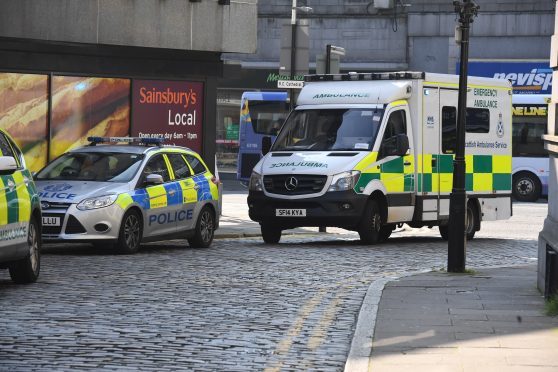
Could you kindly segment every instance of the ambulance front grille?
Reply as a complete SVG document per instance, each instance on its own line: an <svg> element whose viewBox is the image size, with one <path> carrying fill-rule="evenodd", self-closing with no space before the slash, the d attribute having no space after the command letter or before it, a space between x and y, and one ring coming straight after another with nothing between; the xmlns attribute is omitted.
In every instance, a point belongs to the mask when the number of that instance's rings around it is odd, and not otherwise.
<svg viewBox="0 0 558 372"><path fill-rule="evenodd" d="M324 187L327 180L327 176L321 175L288 175L264 175L263 180L265 190L270 193L285 195L299 195L320 193Z"/></svg>

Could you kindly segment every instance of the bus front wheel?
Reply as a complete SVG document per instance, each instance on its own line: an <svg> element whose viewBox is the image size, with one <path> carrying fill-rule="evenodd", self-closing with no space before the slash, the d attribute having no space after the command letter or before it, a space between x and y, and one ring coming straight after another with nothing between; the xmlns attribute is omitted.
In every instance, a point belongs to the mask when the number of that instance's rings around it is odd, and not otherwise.
<svg viewBox="0 0 558 372"><path fill-rule="evenodd" d="M529 202L533 202L539 199L541 195L541 184L537 176L530 172L520 172L513 176L513 180L512 191L514 198L519 201Z"/></svg>

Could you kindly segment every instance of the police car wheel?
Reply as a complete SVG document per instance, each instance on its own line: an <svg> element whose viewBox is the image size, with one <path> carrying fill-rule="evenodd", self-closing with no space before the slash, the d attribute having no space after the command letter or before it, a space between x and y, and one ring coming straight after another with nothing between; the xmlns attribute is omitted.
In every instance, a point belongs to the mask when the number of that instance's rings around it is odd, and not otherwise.
<svg viewBox="0 0 558 372"><path fill-rule="evenodd" d="M135 210L129 210L123 217L120 229L118 242L116 247L118 252L124 254L132 254L138 252L142 236L142 224L140 215Z"/></svg>
<svg viewBox="0 0 558 372"><path fill-rule="evenodd" d="M209 247L214 237L215 225L215 220L214 215L211 209L206 206L201 211L198 217L196 225L194 237L188 239L189 245L196 248L205 248Z"/></svg>
<svg viewBox="0 0 558 372"><path fill-rule="evenodd" d="M536 176L529 172L521 172L513 176L513 188L512 190L514 198L518 201L529 202L533 202L538 200L541 194L541 185L539 181Z"/></svg>
<svg viewBox="0 0 558 372"><path fill-rule="evenodd" d="M282 231L281 229L271 225L262 223L260 227L262 236L263 239L266 244L275 244L279 243L280 239L281 239Z"/></svg>
<svg viewBox="0 0 558 372"><path fill-rule="evenodd" d="M32 217L29 223L27 243L29 252L27 257L13 264L9 268L10 278L16 283L23 284L35 282L39 276L40 268L40 261L41 241L38 225L34 217Z"/></svg>
<svg viewBox="0 0 558 372"><path fill-rule="evenodd" d="M366 206L363 218L358 230L361 242L365 244L375 244L379 242L381 238L381 230L383 226L380 208L379 207L377 201L371 199Z"/></svg>

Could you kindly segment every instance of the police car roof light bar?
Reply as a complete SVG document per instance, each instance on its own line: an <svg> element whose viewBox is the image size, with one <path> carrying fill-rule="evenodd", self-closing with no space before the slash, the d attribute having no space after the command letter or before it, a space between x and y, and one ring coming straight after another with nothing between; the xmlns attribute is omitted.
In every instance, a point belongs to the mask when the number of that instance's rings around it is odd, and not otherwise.
<svg viewBox="0 0 558 372"><path fill-rule="evenodd" d="M421 79L425 78L425 72L399 71L401 72L389 72L367 73L361 73L351 72L344 74L323 74L305 75L305 82L330 81L344 81L367 80L398 80Z"/></svg>
<svg viewBox="0 0 558 372"><path fill-rule="evenodd" d="M125 142L129 144L133 144L135 143L147 145L153 145L162 146L164 139L162 138L155 138L133 137L100 137L94 136L96 137L88 137L86 140L90 142L90 146L94 146L100 143L120 143Z"/></svg>

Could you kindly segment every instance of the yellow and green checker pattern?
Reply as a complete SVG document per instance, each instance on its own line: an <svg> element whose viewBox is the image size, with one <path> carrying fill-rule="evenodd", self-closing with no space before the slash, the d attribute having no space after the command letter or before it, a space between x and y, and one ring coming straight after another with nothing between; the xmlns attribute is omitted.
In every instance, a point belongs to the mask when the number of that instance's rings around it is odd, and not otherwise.
<svg viewBox="0 0 558 372"><path fill-rule="evenodd" d="M38 194L33 182L28 182L25 185L25 177L32 181L32 176L28 170L17 170L11 175L6 175L0 176L0 190L5 190L0 193L0 226L20 222L28 222L30 218L33 205L39 203ZM14 192L9 192L11 184Z"/></svg>
<svg viewBox="0 0 558 372"><path fill-rule="evenodd" d="M355 169L361 171L361 175L354 189L355 192L362 193L366 186L369 182L376 179L381 181L388 193L410 192L415 190L414 179L414 171L415 167L413 155L408 155L404 157L398 157L392 160L387 161L378 165L375 164L378 154L377 152L372 152L358 163Z"/></svg>
<svg viewBox="0 0 558 372"><path fill-rule="evenodd" d="M511 155L465 155L466 165L466 191L475 192L486 192L491 193L497 191L511 191L511 181L512 159ZM417 191L424 193L436 192L445 193L451 193L453 185L453 163L454 155L450 154L425 154L419 156L417 172Z"/></svg>

